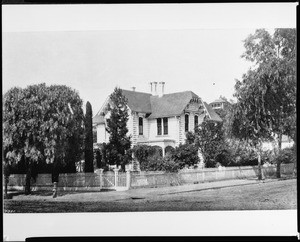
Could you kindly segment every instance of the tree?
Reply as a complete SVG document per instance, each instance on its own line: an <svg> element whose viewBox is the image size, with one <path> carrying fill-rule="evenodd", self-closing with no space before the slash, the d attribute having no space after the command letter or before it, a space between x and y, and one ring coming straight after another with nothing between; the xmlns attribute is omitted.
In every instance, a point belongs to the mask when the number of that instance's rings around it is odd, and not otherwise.
<svg viewBox="0 0 300 242"><path fill-rule="evenodd" d="M256 152L258 160L258 179L261 180L262 178L261 163L262 145L263 141L270 140L271 138L271 131L269 127L270 123L271 116L263 111L262 99L259 93L259 87L253 78L253 72L249 71L248 75L244 75L242 82L237 81L235 87L235 95L238 101L234 104L229 117L228 134L233 137L247 142L253 149Z"/></svg>
<svg viewBox="0 0 300 242"><path fill-rule="evenodd" d="M281 149L282 135L287 135L293 138L296 143L295 135L296 125L295 126L296 114L296 29L276 29L273 35L263 29L258 29L254 34L250 36L243 42L246 50L242 57L249 61L253 62L253 66L243 78L256 83L254 91L257 98L261 99L261 106L260 111L263 116L268 116L269 121L268 126L272 133L272 137L277 140L279 153ZM280 161L277 164L277 177L280 177Z"/></svg>
<svg viewBox="0 0 300 242"><path fill-rule="evenodd" d="M200 150L203 156L206 167L215 167L216 163L216 159L219 154L221 154L221 152L224 148L225 143L224 136L224 131L222 127L222 122L216 122L212 120L205 119L199 126L195 131L195 139L194 141L196 145ZM190 140L191 138L187 139Z"/></svg>
<svg viewBox="0 0 300 242"><path fill-rule="evenodd" d="M48 87L44 83L30 86L23 89L15 87L6 92L4 96L3 119L3 146L5 162L10 164L14 163L18 163L25 159L26 169L26 176L25 193L30 194L30 180L32 176L34 164L44 162L49 163L53 163L53 182L57 182L59 171L63 170L71 172L76 172L75 161L79 159L82 153L83 129L83 120L82 101L77 92L66 86L62 85L53 85Z"/></svg>
<svg viewBox="0 0 300 242"><path fill-rule="evenodd" d="M108 109L110 112L110 117L107 121L107 127L106 129L109 134L109 142L107 145L107 152L109 164L114 165L121 166L122 170L125 171L125 165L128 164L131 159L131 151L130 149L131 145L130 136L127 136L128 130L127 125L128 117L129 117L126 97L122 94L122 90L116 87L110 97L111 104Z"/></svg>
<svg viewBox="0 0 300 242"><path fill-rule="evenodd" d="M93 136L92 117L92 107L89 101L88 103L87 101L86 106L85 125L85 172L93 172L94 170L93 159L94 161L93 152Z"/></svg>

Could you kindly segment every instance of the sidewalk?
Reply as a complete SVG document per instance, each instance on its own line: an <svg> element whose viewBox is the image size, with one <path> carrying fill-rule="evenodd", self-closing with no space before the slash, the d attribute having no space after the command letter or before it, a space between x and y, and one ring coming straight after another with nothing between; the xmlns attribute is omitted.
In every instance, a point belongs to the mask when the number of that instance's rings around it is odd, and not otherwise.
<svg viewBox="0 0 300 242"><path fill-rule="evenodd" d="M166 195L182 193L199 191L213 189L217 189L236 186L240 186L251 185L272 182L278 182L281 180L275 179L267 179L260 181L256 179L237 179L235 180L228 180L186 185L176 186L170 187L148 188L140 188L123 191L91 192L59 192L57 198L52 198L52 193L35 193L32 195L26 196L22 194L18 195L13 198L15 200L40 200L58 202L68 201L69 202L75 201L86 202L92 202L99 201L106 202L119 201L129 199L140 199L153 197L157 197Z"/></svg>

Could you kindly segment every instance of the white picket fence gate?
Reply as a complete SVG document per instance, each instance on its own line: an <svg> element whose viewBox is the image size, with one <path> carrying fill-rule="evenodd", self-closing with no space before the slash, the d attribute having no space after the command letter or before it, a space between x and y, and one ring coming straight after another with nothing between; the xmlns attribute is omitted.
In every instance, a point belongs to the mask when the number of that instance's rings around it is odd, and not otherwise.
<svg viewBox="0 0 300 242"><path fill-rule="evenodd" d="M99 173L100 185L100 190L119 190L117 191L124 190L128 190L130 187L130 171L124 172L120 172L116 169L113 171L109 171L105 172L104 173L102 169L98 169L100 170L96 173Z"/></svg>

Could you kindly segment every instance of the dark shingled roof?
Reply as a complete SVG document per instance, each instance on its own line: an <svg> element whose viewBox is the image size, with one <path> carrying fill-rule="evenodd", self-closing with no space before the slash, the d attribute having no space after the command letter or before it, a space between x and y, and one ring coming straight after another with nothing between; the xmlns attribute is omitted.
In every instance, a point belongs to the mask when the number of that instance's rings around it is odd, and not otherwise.
<svg viewBox="0 0 300 242"><path fill-rule="evenodd" d="M208 105L205 101L204 103L205 107L211 119L211 120L218 121L222 122L222 120L216 112L212 109L210 105Z"/></svg>
<svg viewBox="0 0 300 242"><path fill-rule="evenodd" d="M191 91L183 91L185 92L180 92L176 93L166 94L161 97L155 96L151 96L150 98L151 102L152 112L149 118L169 117L182 114L183 111L192 98L200 98L196 94Z"/></svg>
<svg viewBox="0 0 300 242"><path fill-rule="evenodd" d="M181 115L185 108L192 98L201 98L191 91L178 92L178 93L165 94L161 97L157 96L150 95L152 94L133 91L124 90L122 89L123 94L127 99L129 108L133 111L147 113L151 114L148 118L154 118L169 117L179 115ZM221 119L208 104L204 102L206 109L210 116L212 120L218 121L222 121ZM93 119L94 124L104 123L104 116L100 114L95 115Z"/></svg>
<svg viewBox="0 0 300 242"><path fill-rule="evenodd" d="M132 111L148 113L151 113L151 108L150 97L151 95L152 94L133 91L123 90L122 88L122 91L123 95L127 98L129 107Z"/></svg>

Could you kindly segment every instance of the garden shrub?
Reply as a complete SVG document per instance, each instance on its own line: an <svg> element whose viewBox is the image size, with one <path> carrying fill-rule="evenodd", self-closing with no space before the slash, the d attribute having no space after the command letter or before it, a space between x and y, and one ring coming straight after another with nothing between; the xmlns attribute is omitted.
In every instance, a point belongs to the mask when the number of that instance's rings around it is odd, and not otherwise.
<svg viewBox="0 0 300 242"><path fill-rule="evenodd" d="M296 158L295 146L294 146L290 148L287 148L280 150L278 154L275 155L273 163L277 163L278 161L283 164L294 163L294 162Z"/></svg>
<svg viewBox="0 0 300 242"><path fill-rule="evenodd" d="M191 144L181 144L177 147L176 147L172 155L172 157L177 164L179 165L180 169L184 168L186 166L188 167L193 166L198 163L200 162L200 160L198 154L198 149L195 145Z"/></svg>
<svg viewBox="0 0 300 242"><path fill-rule="evenodd" d="M140 165L141 170L146 171L158 171L173 172L177 172L179 169L179 164L175 162L169 154L167 155L163 158L160 155L156 154L153 156L148 158L148 160Z"/></svg>

